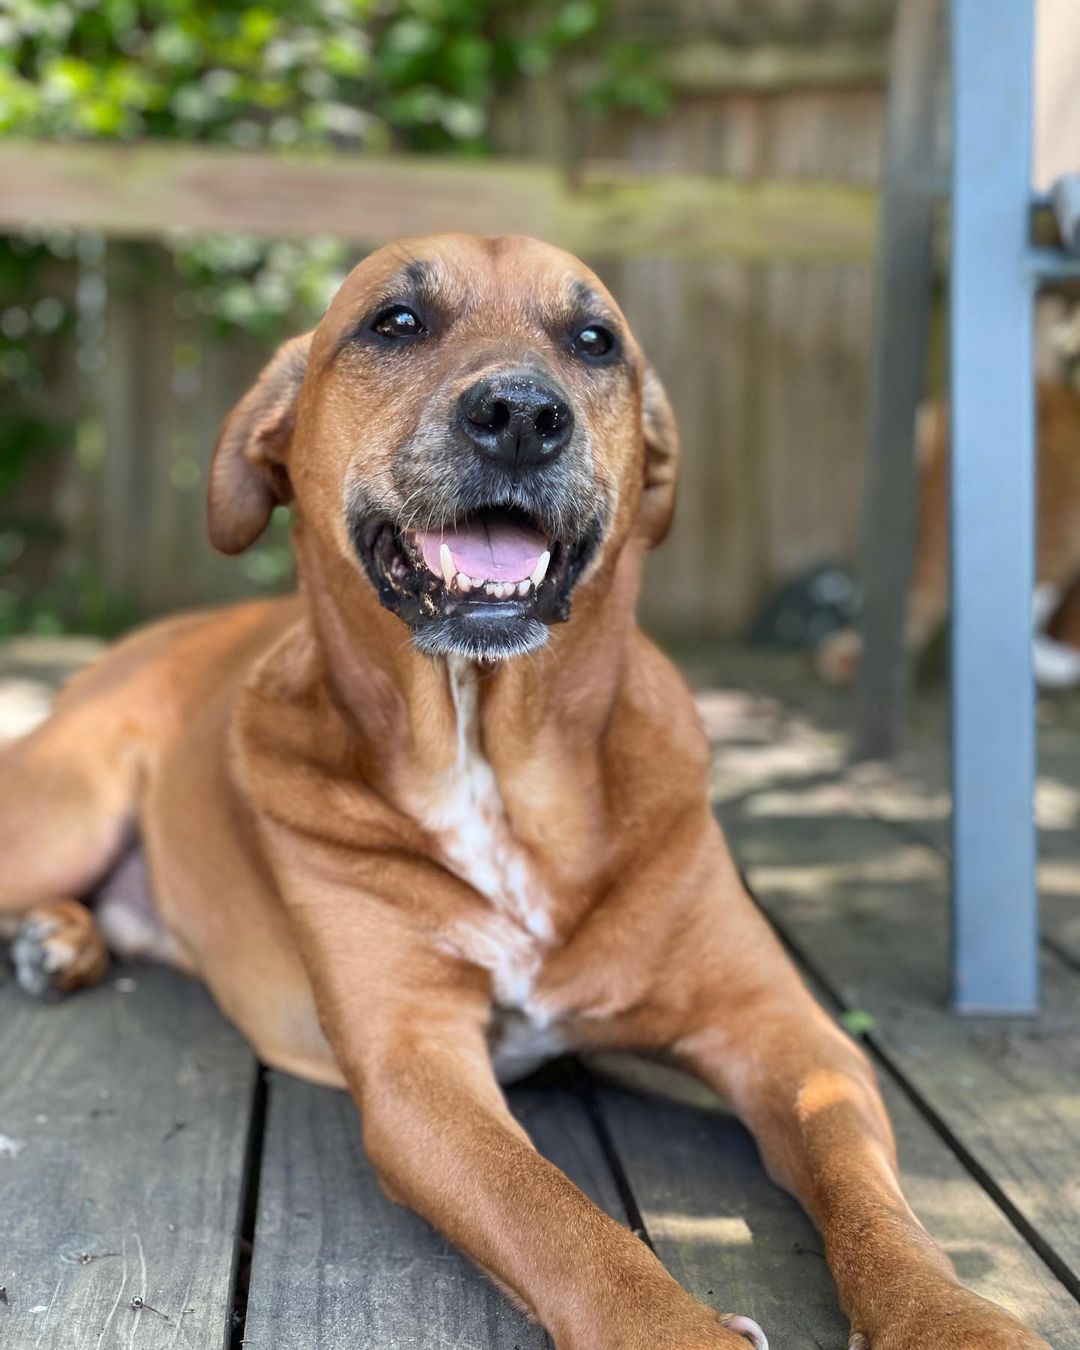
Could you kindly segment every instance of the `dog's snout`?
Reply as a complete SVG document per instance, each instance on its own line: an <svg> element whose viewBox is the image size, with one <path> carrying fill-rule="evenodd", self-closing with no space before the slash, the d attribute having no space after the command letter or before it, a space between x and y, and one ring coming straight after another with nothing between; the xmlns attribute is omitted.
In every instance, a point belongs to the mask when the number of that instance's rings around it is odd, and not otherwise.
<svg viewBox="0 0 1080 1350"><path fill-rule="evenodd" d="M510 374L481 380L465 392L460 404L461 423L468 438L482 454L498 459L512 469L539 466L553 461L567 444L573 431L574 416L566 397L555 385L530 375Z"/></svg>

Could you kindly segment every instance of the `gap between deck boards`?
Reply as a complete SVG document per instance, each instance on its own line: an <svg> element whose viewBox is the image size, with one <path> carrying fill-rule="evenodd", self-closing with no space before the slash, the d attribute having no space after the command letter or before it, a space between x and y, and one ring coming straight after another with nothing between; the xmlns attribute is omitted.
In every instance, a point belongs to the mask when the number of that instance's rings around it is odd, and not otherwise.
<svg viewBox="0 0 1080 1350"><path fill-rule="evenodd" d="M1043 946L1044 1008L1039 1019L960 1018L947 1009L947 801L942 784L940 745L925 782L919 776L921 750L909 751L901 774L882 766L851 766L836 718L822 727L813 714L789 703L764 678L741 690L708 691L702 705L715 753L714 782L717 811L751 891L801 966L826 988L838 1008L871 1014L868 1042L879 1063L1023 1237L1053 1270L1074 1298L1080 1298L1080 1108L1080 982L1077 978L1075 905L1048 906L1052 930ZM1049 835L1058 872L1080 878L1080 833L1075 822ZM1080 763L1080 739L1059 741L1050 760L1049 788Z"/></svg>
<svg viewBox="0 0 1080 1350"><path fill-rule="evenodd" d="M1017 1233L1036 1253L1075 1299L1080 1300L1080 1279L1009 1197L927 1098L922 1095L905 1074L901 1065L872 1029L860 1035L879 1074L884 1073L955 1156L975 1183L984 1190ZM830 984L828 977L807 960L806 955L777 922L755 891L749 878L743 874L744 883L814 991L818 1001L838 1015L861 1012L842 997L838 987Z"/></svg>

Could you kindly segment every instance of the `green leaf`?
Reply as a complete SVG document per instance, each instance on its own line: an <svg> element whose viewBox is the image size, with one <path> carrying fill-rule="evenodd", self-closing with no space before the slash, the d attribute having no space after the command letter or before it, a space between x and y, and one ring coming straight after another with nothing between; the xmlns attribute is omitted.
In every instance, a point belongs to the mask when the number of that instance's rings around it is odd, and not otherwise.
<svg viewBox="0 0 1080 1350"><path fill-rule="evenodd" d="M872 1013L863 1009L855 1008L842 1012L838 1018L840 1025L851 1035L855 1037L862 1037L874 1031L877 1025L876 1020Z"/></svg>

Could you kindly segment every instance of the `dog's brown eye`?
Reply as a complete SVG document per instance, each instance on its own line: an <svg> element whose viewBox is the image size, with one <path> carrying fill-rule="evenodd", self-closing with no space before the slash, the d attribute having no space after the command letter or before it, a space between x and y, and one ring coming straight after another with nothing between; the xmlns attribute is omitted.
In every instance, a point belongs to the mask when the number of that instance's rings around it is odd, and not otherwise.
<svg viewBox="0 0 1080 1350"><path fill-rule="evenodd" d="M590 324L579 332L573 342L573 349L579 355L587 359L597 359L609 355L615 347L614 335L605 327L595 324Z"/></svg>
<svg viewBox="0 0 1080 1350"><path fill-rule="evenodd" d="M396 306L382 312L372 326L373 331L386 338L395 339L415 337L424 333L423 325L417 315L406 306Z"/></svg>

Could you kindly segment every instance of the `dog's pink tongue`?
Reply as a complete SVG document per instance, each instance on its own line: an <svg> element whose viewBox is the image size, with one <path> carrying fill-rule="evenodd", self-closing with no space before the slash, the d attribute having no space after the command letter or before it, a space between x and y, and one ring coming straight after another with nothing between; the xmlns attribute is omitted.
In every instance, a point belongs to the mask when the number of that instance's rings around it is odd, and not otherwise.
<svg viewBox="0 0 1080 1350"><path fill-rule="evenodd" d="M538 531L508 521L453 528L435 532L421 531L417 536L426 566L437 575L442 575L441 550L443 543L449 547L455 570L477 581L519 582L530 577L542 555L548 548L547 539Z"/></svg>

